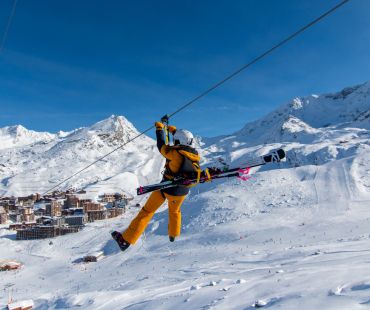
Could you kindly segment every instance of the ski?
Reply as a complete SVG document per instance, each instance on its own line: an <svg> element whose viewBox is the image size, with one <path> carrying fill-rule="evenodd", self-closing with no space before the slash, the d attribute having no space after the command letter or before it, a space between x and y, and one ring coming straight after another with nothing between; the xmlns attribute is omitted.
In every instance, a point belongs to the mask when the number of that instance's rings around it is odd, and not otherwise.
<svg viewBox="0 0 370 310"><path fill-rule="evenodd" d="M137 195L141 195L158 190L174 187L180 185L190 185L198 183L204 183L212 180L224 178L237 177L243 180L248 180L245 176L249 171L249 169L255 167L264 165L268 163L272 163L279 162L285 158L285 151L282 149L278 149L268 154L256 158L246 162L243 166L239 167L232 168L224 167L222 169L218 168L208 168L209 176L203 173L199 180L194 178L195 179L190 179L180 178L159 183L145 186L140 186L137 190Z"/></svg>

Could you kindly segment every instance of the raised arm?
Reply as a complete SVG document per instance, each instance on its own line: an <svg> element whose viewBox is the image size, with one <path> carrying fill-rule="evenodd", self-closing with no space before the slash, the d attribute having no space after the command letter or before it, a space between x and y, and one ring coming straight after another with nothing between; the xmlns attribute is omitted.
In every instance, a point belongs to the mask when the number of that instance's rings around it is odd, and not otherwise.
<svg viewBox="0 0 370 310"><path fill-rule="evenodd" d="M166 144L164 125L160 122L156 122L155 125L156 129L157 147L160 153L166 158L170 160L171 160L173 155L172 155L174 151L172 147L167 145ZM170 133L174 134L176 130L176 126L168 126L168 129Z"/></svg>

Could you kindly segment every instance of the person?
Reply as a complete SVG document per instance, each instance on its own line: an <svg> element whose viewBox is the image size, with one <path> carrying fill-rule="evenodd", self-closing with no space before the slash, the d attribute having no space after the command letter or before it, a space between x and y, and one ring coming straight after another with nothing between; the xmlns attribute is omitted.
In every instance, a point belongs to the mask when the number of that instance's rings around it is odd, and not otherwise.
<svg viewBox="0 0 370 310"><path fill-rule="evenodd" d="M122 251L126 250L129 246L135 244L146 228L157 209L167 200L168 204L168 233L170 242L174 242L176 237L180 236L181 226L181 206L189 192L189 186L181 185L153 192L143 207L127 228L123 233L116 231L112 232L112 236L116 241ZM190 178L199 177L201 172L199 165L200 157L197 151L194 147L194 137L188 130L178 129L174 126L168 126L167 129L173 136L174 145L169 145L166 141L165 125L159 121L155 123L156 130L157 146L159 151L166 159L165 169L162 182L174 179L180 177L186 177Z"/></svg>

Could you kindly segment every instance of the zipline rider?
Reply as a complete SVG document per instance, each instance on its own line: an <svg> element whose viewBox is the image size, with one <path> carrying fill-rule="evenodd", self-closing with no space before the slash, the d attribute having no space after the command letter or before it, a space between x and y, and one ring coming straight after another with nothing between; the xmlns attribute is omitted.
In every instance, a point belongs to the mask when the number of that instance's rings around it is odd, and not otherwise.
<svg viewBox="0 0 370 310"><path fill-rule="evenodd" d="M166 127L162 122L155 122L158 151L166 158L163 181L171 180L178 177L197 178L199 179L201 175L201 170L199 165L200 157L194 146L194 137L191 132L171 126ZM126 250L131 244L135 244L147 226L157 209L167 200L169 216L168 231L169 239L172 243L176 237L180 235L181 227L181 206L189 192L189 186L181 185L153 192L143 207L137 215L132 221L127 229L122 233L115 231L111 235L116 241L122 251ZM173 135L174 146L166 144L166 139L165 128Z"/></svg>

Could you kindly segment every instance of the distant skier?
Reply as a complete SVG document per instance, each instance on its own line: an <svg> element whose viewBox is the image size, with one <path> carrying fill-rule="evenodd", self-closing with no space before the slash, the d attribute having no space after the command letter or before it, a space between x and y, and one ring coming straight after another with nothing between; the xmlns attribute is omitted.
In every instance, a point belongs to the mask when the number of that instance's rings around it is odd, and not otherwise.
<svg viewBox="0 0 370 310"><path fill-rule="evenodd" d="M143 207L138 214L132 221L128 228L122 233L115 231L111 235L116 241L122 251L126 250L131 244L135 244L147 226L157 209L167 200L169 216L168 221L168 231L169 239L172 243L176 237L180 235L181 225L181 206L186 197L189 192L189 186L181 185L169 188L153 192ZM201 171L199 165L200 156L194 147L194 138L191 132L186 130L178 129L174 126L168 126L167 129L173 136L174 146L166 145L165 125L159 121L155 123L158 150L166 159L163 181L167 181L179 177L200 177Z"/></svg>

